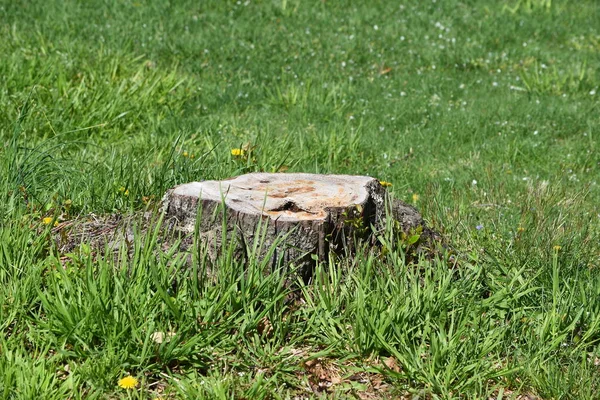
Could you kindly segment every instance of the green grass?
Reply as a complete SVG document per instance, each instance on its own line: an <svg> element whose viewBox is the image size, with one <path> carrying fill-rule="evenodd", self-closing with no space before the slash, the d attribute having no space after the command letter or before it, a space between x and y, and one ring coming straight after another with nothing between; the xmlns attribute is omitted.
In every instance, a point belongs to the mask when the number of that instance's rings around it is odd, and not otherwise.
<svg viewBox="0 0 600 400"><path fill-rule="evenodd" d="M204 398L208 399L383 398L417 395L421 398L513 398L523 394L545 399L600 398L600 213L600 161L598 144L600 117L600 6L596 0L416 1L153 1L0 1L0 331L0 397L5 398ZM351 260L329 260L313 285L302 287L307 304L291 308L280 275L262 276L260 260L241 266L228 253L218 260L218 274L212 281L196 278L206 265L204 254L195 252L190 270L183 255L158 249L154 233L135 240L132 260L126 257L128 249L104 257L84 245L69 254L59 254L42 219L75 220L91 214L128 214L156 206L167 187L195 180L224 178L250 171L366 174L391 182L394 196L415 203L430 225L446 236L459 253L460 268L453 270L435 259L405 266L402 251L378 255L365 249ZM127 392L116 383L128 373L140 379L140 386ZM231 157L231 148L250 147L248 158ZM175 335L158 345L152 338L156 331Z"/></svg>

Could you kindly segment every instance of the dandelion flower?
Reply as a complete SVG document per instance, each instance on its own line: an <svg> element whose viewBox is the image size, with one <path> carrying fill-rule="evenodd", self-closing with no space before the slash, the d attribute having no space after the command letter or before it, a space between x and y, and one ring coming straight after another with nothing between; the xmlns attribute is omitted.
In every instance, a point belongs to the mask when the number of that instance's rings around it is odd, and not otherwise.
<svg viewBox="0 0 600 400"><path fill-rule="evenodd" d="M385 181L380 181L381 186L385 187L389 187L392 186L392 183Z"/></svg>
<svg viewBox="0 0 600 400"><path fill-rule="evenodd" d="M417 193L413 193L412 198L413 203L416 203L419 199L419 195Z"/></svg>
<svg viewBox="0 0 600 400"><path fill-rule="evenodd" d="M557 251L561 250L562 247L560 245L556 245L553 247L554 251L559 252Z"/></svg>
<svg viewBox="0 0 600 400"><path fill-rule="evenodd" d="M118 386L124 389L131 389L135 388L138 384L138 380L136 378L129 375L123 378L118 381Z"/></svg>
<svg viewBox="0 0 600 400"><path fill-rule="evenodd" d="M239 157L244 156L245 152L243 149L237 148L233 148L235 149L231 149L231 155L237 157Z"/></svg>
<svg viewBox="0 0 600 400"><path fill-rule="evenodd" d="M522 232L526 229L525 228L521 226L520 225L517 229L517 232L521 233Z"/></svg>
<svg viewBox="0 0 600 400"><path fill-rule="evenodd" d="M53 217L44 217L42 221L44 225L48 225L50 224L54 221L54 222L53 226L58 226L58 221L56 221L55 222Z"/></svg>
<svg viewBox="0 0 600 400"><path fill-rule="evenodd" d="M190 154L186 151L185 151L182 153L183 157L188 157L189 155Z"/></svg>

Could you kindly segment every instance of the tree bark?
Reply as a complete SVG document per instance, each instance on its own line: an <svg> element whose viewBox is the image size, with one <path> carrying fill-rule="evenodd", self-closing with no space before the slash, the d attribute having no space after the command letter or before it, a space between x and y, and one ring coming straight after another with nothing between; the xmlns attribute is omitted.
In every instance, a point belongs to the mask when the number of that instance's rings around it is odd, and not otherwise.
<svg viewBox="0 0 600 400"><path fill-rule="evenodd" d="M171 225L181 232L190 233L197 231L201 238L209 247L209 255L214 259L224 248L222 238L235 241L235 249L247 257L269 257L273 267L294 265L299 267L298 273L306 280L310 278L315 259L324 260L331 251L338 254L352 250L359 239L373 240L373 229L382 229L386 215L386 192L377 179L363 176L272 173L252 173L221 181L207 181L190 183L177 186L169 190L163 199L163 212L175 222ZM391 207L392 214L405 232L424 224L421 216L415 208L397 200ZM255 243L261 244L256 250Z"/></svg>

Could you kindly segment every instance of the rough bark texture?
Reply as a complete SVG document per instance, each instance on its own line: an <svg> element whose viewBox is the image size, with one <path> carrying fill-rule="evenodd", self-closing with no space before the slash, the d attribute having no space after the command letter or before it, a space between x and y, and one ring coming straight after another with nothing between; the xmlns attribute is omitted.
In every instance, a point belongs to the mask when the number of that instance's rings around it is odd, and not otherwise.
<svg viewBox="0 0 600 400"><path fill-rule="evenodd" d="M377 179L361 176L303 174L285 174L253 173L222 181L209 181L188 183L169 189L163 200L163 212L174 222L170 225L184 233L198 232L207 245L212 259L222 250L222 238L235 241L237 252L244 256L249 256L248 251L258 239L262 248L253 256L266 257L269 249L274 249L273 254L268 254L274 266L280 261L282 266L295 265L300 268L299 273L306 280L312 275L313 258L325 259L329 252L341 253L351 251L358 239L373 240L372 226L377 230L384 226L386 192ZM415 208L404 203L397 201L392 204L392 214L405 232L423 225L423 220Z"/></svg>

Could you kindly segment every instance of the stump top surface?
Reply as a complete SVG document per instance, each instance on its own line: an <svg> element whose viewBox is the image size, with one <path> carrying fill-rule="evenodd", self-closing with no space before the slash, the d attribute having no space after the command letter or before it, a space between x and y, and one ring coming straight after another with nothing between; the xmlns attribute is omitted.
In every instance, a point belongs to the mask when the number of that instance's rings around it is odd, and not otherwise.
<svg viewBox="0 0 600 400"><path fill-rule="evenodd" d="M173 190L173 195L195 197L204 200L220 202L224 199L227 207L239 212L251 214L262 214L281 221L320 220L327 219L329 208L344 208L364 203L369 198L368 183L377 182L375 178L363 176L307 174L301 173L252 173L221 181L212 181L194 182L177 186Z"/></svg>

